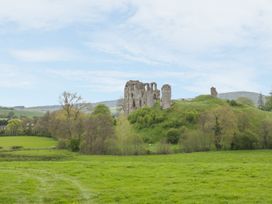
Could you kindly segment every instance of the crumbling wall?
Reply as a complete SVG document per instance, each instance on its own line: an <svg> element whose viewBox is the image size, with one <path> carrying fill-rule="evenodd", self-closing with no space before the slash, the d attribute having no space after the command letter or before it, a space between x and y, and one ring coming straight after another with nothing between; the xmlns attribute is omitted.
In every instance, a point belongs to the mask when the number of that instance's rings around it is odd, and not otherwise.
<svg viewBox="0 0 272 204"><path fill-rule="evenodd" d="M128 115L132 112L136 110L145 106L152 107L157 102L155 101L160 101L160 89L159 91L157 85L155 82L149 83L143 83L137 80L131 80L126 83L124 91L124 106L123 104L125 114ZM168 85L165 90L165 96L163 100L165 104L163 107L170 107L171 105L171 93L171 86L170 88L170 96L169 94L169 89L167 89L169 85Z"/></svg>
<svg viewBox="0 0 272 204"><path fill-rule="evenodd" d="M161 90L162 94L161 102L161 106L163 109L167 109L171 107L171 94L172 96L171 90L171 86L168 84L167 84L163 86Z"/></svg>

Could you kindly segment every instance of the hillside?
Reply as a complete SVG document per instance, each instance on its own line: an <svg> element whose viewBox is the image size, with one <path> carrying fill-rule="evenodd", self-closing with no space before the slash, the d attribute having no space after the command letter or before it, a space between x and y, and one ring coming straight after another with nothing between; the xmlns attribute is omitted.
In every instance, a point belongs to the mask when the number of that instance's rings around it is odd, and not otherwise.
<svg viewBox="0 0 272 204"><path fill-rule="evenodd" d="M183 146L185 151L202 151L215 149L214 142L214 129L217 128L221 131L217 134L220 134L219 142L223 149L238 148L234 145L242 145L240 144L247 140L254 146L239 146L240 149L261 148L263 140L262 129L263 127L272 125L272 113L263 111L249 105L236 103L237 104L228 103L227 101L209 96L200 96L192 100L175 101L169 110L161 110L159 106L152 108L145 108L138 110L130 115L129 119L137 131L147 143L156 143L160 142L164 139L174 143L179 141ZM269 143L272 147L272 138L270 138ZM218 122L218 128L216 125Z"/></svg>
<svg viewBox="0 0 272 204"><path fill-rule="evenodd" d="M238 91L240 92L234 92L222 93L218 94L218 98L228 100L237 100L239 98L244 97L250 99L257 107L260 96L260 93L252 92L242 91ZM263 96L263 102L265 102L266 98L266 96Z"/></svg>

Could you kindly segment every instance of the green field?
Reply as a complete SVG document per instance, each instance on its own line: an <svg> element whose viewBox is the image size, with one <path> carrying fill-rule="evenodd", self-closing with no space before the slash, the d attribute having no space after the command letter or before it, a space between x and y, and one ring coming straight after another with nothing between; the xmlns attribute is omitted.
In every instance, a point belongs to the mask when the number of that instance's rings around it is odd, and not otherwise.
<svg viewBox="0 0 272 204"><path fill-rule="evenodd" d="M170 203L272 203L272 150L256 151L213 152L167 155L131 156L85 156L63 150L47 149L35 149L31 150L10 151L0 150L0 203L6 204L13 203L83 203ZM7 147L16 140L16 145L28 147L50 147L56 142L46 138L24 137L10 137L8 138L0 138L0 146Z"/></svg>
<svg viewBox="0 0 272 204"><path fill-rule="evenodd" d="M4 136L0 137L0 147L2 147L4 149L9 149L14 146L20 146L24 148L46 148L55 147L57 143L57 141L53 140L50 138L42 137L24 136L15 136L11 137L7 136L3 137Z"/></svg>

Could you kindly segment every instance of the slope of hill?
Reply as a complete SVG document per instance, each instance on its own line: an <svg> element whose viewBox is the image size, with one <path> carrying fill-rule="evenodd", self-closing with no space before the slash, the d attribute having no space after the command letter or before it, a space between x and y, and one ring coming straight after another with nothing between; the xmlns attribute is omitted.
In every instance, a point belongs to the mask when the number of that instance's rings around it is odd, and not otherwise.
<svg viewBox="0 0 272 204"><path fill-rule="evenodd" d="M248 140L250 144L255 145L254 148L262 148L263 137L262 132L264 127L269 127L272 123L272 113L270 112L262 111L255 107L244 104L233 104L221 99L208 96L200 96L192 100L183 100L175 101L170 109L166 110L161 110L160 106L156 106L152 108L146 108L140 109L132 113L129 117L130 121L144 140L149 143L156 143L165 140L177 142L180 137L185 149L185 151L197 151L210 150L214 148L213 144L214 140L211 136L215 134L220 134L223 138L220 145L225 149L231 149L236 142L238 144ZM216 127L218 132L215 133ZM250 147L242 147L245 148L252 148ZM235 141L236 138L239 142Z"/></svg>
<svg viewBox="0 0 272 204"><path fill-rule="evenodd" d="M237 100L239 98L244 97L249 99L256 105L258 105L258 102L260 97L260 93L252 92L242 91L238 91L240 92L234 92L222 93L218 94L218 98L228 100ZM265 103L266 97L266 96L263 96L263 100Z"/></svg>

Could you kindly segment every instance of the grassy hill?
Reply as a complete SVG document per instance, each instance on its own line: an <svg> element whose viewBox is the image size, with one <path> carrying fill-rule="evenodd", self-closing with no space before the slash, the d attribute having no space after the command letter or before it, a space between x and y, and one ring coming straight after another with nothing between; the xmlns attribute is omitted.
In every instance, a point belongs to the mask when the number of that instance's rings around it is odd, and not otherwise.
<svg viewBox="0 0 272 204"><path fill-rule="evenodd" d="M30 149L26 150L12 151L0 150L0 183L2 187L0 193L0 203L14 204L19 203L45 203L49 204L58 203L140 203L204 203L272 203L271 191L272 185L271 171L272 167L272 152L267 150L261 151L253 151L211 152L184 154L166 155L132 156L84 156L66 151L54 149ZM44 138L29 137L18 140L16 144L22 146L32 138L37 148L41 146L37 142L40 138L40 143L45 145ZM9 137L11 144L16 139Z"/></svg>
<svg viewBox="0 0 272 204"><path fill-rule="evenodd" d="M23 116L32 118L33 117L39 117L44 115L44 112L37 110L28 109L24 108L12 108L0 107L0 113L1 117L7 117L11 112L14 113L15 116L19 117Z"/></svg>
<svg viewBox="0 0 272 204"><path fill-rule="evenodd" d="M220 99L231 100L236 100L243 97L246 98L247 98L253 102L257 107L260 96L260 93L253 92L241 91L239 92L234 92L222 93L218 94L218 96ZM266 100L266 96L263 96L263 102L267 101Z"/></svg>
<svg viewBox="0 0 272 204"><path fill-rule="evenodd" d="M206 141L206 148L209 149L215 148L211 146L213 141L212 135L214 135L213 129L216 122L216 116L218 119L222 134L222 144L224 149L230 149L230 146L235 135L244 138L243 134L247 134L254 139L256 139L256 147L261 145L262 139L261 130L263 122L267 120L272 121L272 113L259 110L255 107L245 104L241 104L234 102L228 102L218 98L214 98L210 96L200 96L192 100L180 100L174 101L172 107L167 110L162 110L158 105L153 108L144 108L136 111L129 116L130 121L146 142L152 143L156 143L167 137L174 132L183 140L184 144L195 147L199 146L203 146L203 148L197 148L198 151L205 150L204 146Z"/></svg>

